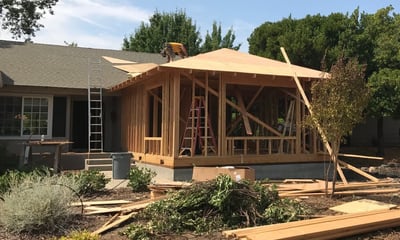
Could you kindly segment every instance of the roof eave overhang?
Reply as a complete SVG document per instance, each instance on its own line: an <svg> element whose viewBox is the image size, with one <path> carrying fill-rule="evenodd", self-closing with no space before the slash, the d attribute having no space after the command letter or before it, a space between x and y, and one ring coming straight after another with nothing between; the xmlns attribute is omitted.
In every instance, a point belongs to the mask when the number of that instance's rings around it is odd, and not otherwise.
<svg viewBox="0 0 400 240"><path fill-rule="evenodd" d="M160 67L158 66L154 68L142 73L127 73L128 77L128 79L118 84L112 86L108 88L110 90L109 91L113 92L118 91L133 85L136 84L137 84L149 78L154 75L158 72L160 71Z"/></svg>

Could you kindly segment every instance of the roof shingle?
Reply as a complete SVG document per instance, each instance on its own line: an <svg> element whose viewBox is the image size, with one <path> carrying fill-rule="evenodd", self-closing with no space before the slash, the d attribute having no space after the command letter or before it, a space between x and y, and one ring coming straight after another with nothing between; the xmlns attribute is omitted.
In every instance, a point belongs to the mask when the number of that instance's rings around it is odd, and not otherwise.
<svg viewBox="0 0 400 240"><path fill-rule="evenodd" d="M88 65L89 61L102 59L102 66L103 86L107 88L124 81L128 77L126 73L113 67L111 63L100 57L105 56L141 63L164 63L165 59L159 54L153 53L144 53L124 51L76 47L20 42L0 40L0 68L2 83L5 85L53 87L85 89L88 87Z"/></svg>

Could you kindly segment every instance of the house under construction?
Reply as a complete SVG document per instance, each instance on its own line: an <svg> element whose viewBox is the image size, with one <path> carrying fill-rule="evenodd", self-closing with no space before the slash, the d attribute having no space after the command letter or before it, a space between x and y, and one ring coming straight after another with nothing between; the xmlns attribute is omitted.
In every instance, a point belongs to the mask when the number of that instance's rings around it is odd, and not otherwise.
<svg viewBox="0 0 400 240"><path fill-rule="evenodd" d="M215 51L163 64L120 64L114 66L129 74L129 79L110 88L121 96L121 110L122 144L123 150L132 152L136 162L157 168L160 175L164 173L173 179L180 179L176 173L181 171L181 176L190 175L192 166L233 166L244 165L259 168L280 164L314 164L328 159L323 153L323 146L316 131L304 127L302 123L307 111L292 75L295 73L306 91L310 89L311 81L323 78L323 72L298 66L289 67L286 63L232 50L228 49L221 49Z"/></svg>

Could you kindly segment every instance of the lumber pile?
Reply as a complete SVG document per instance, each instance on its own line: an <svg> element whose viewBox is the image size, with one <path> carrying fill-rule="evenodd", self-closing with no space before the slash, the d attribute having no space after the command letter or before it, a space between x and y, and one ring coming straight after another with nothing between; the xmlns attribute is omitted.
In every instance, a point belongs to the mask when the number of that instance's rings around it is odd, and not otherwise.
<svg viewBox="0 0 400 240"><path fill-rule="evenodd" d="M358 195L377 194L381 194L396 193L400 192L400 183L389 179L385 180L381 180L377 182L351 182L346 184L344 183L336 183L335 188L335 195ZM291 197L314 196L321 196L326 194L326 184L328 184L327 192L331 192L332 188L332 182L327 183L322 180L311 180L313 181L302 182L298 182L284 181L283 183L277 184L277 188L280 197Z"/></svg>
<svg viewBox="0 0 400 240"><path fill-rule="evenodd" d="M381 210L358 213L339 215L320 218L279 224L274 224L265 226L226 231L222 232L224 236L244 240L262 240L267 239L271 240L278 239L282 240L289 239L317 239L321 240L328 239L335 239L373 231L381 229L400 226L400 209L394 210Z"/></svg>
<svg viewBox="0 0 400 240"><path fill-rule="evenodd" d="M165 196L161 196L161 197L134 202L123 200L98 201L94 201L79 203L73 203L73 206L84 206L84 215L107 214L114 214L107 222L105 222L102 226L92 233L94 235L100 234L110 229L115 227L128 220L133 216L150 204L158 200L165 198Z"/></svg>

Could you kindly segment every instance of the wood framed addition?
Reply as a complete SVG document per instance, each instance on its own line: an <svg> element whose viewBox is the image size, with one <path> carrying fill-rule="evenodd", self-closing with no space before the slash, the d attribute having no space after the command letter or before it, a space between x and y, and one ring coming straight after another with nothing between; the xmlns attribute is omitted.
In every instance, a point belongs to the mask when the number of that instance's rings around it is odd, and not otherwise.
<svg viewBox="0 0 400 240"><path fill-rule="evenodd" d="M317 162L323 160L323 148L315 130L304 128L302 123L307 111L293 80L291 71L285 63L227 49L221 49L216 51L156 66L139 73L131 74L132 77L125 82L113 87L112 90L121 93L122 105L122 142L124 150L133 152L135 159L143 162L172 168L191 167L195 165L211 166L228 165L309 162ZM298 66L294 66L305 89L309 89L311 80L321 78L322 72Z"/></svg>

